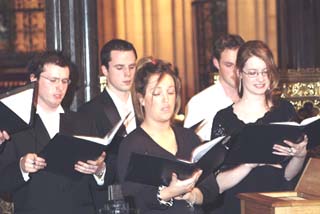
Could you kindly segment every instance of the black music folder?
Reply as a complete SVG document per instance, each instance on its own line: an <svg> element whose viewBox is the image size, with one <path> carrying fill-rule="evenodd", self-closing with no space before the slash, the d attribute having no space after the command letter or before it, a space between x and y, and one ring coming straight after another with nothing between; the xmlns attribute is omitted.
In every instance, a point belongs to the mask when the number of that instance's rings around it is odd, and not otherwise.
<svg viewBox="0 0 320 214"><path fill-rule="evenodd" d="M74 179L81 178L82 174L74 170L74 165L78 160L85 162L88 160L93 160L97 159L106 148L108 146L111 144L112 140L123 123L130 113L123 119L119 120L117 124L108 132L104 138L77 135L71 136L60 134L56 134L44 148L40 153L39 156L45 158L47 165L44 170L46 170L58 174L73 178Z"/></svg>
<svg viewBox="0 0 320 214"><path fill-rule="evenodd" d="M283 143L284 140L289 140L295 143L298 143L302 141L305 133L308 137L308 144L307 148L310 149L320 144L320 117L319 116L306 119L299 124L295 122L288 122L274 123L262 125L249 124L244 127L239 133L232 136L230 147L230 150L226 158L225 163L229 164L244 163L259 163L278 164L288 159L289 157L272 154L274 144L279 144L285 146L289 146Z"/></svg>
<svg viewBox="0 0 320 214"><path fill-rule="evenodd" d="M105 146L98 143L67 135L58 134L53 138L51 139L50 143L46 145L44 149L40 152L39 156L45 158L47 165L45 170L58 174L73 178L81 178L81 173L74 170L74 166L77 161L81 161L94 160L101 154L105 147Z"/></svg>
<svg viewBox="0 0 320 214"><path fill-rule="evenodd" d="M231 136L223 136L203 144L199 146L193 151L191 161L182 160L178 159L172 160L160 157L153 156L142 154L132 153L129 162L125 178L125 180L134 182L156 186L165 185L169 185L173 172L177 174L179 179L182 180L190 178L195 171L201 169L203 170L201 177L199 178L199 182L209 175L210 173L214 173L220 166L223 162L228 149L225 145L229 140Z"/></svg>
<svg viewBox="0 0 320 214"><path fill-rule="evenodd" d="M0 130L6 130L9 134L13 134L29 127L33 123L34 108L35 86L34 82L14 89L6 92L0 95Z"/></svg>

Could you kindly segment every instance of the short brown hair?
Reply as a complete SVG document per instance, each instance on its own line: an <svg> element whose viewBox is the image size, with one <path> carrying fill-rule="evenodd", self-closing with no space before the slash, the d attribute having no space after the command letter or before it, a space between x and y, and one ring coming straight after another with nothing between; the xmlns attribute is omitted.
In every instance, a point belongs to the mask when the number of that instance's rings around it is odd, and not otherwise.
<svg viewBox="0 0 320 214"><path fill-rule="evenodd" d="M125 40L119 39L113 39L109 41L101 48L100 55L101 65L104 65L108 70L109 68L109 63L111 60L111 52L114 51L133 51L134 54L136 59L137 59L137 53L135 48L132 43L129 42Z"/></svg>

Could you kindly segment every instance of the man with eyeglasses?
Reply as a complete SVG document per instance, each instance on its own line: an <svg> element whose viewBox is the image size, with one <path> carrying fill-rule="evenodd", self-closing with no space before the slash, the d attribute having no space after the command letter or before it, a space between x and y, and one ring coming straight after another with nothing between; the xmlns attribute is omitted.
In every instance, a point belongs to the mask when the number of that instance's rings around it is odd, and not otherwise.
<svg viewBox="0 0 320 214"><path fill-rule="evenodd" d="M197 94L190 99L185 110L186 115L184 123L184 127L189 128L201 121L204 120L196 131L202 141L209 141L211 136L211 130L213 118L218 111L230 105L239 99L236 84L236 74L234 70L238 50L245 41L238 35L227 34L221 36L214 42L212 52L212 63L219 73L219 78L217 82Z"/></svg>
<svg viewBox="0 0 320 214"><path fill-rule="evenodd" d="M79 108L79 112L86 114L91 118L95 120L99 135L101 137L105 136L119 120L124 118L130 112L129 118L125 120L124 125L119 130L115 138L107 149L107 157L113 164L109 164L114 167L111 171L114 176L114 183L118 183L116 176L116 158L119 145L124 136L134 130L137 127L131 95L131 88L136 68L137 54L133 44L125 40L119 39L112 39L103 46L100 52L101 66L101 70L107 81L107 85L104 91L102 92L96 97ZM102 188L97 193L97 207L101 209L107 200L107 190Z"/></svg>
<svg viewBox="0 0 320 214"><path fill-rule="evenodd" d="M30 81L38 81L38 86L37 95L36 112L34 123L31 128L12 135L10 141L5 147L3 152L0 156L0 192L7 192L12 194L14 205L15 213L51 214L86 214L95 212L92 192L100 185L104 185L106 173L105 151L95 160L79 161L74 165L74 170L84 174L79 181L68 177L43 170L46 166L46 160L37 155L43 149L58 132L67 135L92 135L96 134L95 124L78 113L66 111L61 107L61 103L64 98L70 83L70 66L69 62L60 52L50 51L46 51L33 59L28 66L28 70L30 77ZM56 154L58 158L60 154Z"/></svg>

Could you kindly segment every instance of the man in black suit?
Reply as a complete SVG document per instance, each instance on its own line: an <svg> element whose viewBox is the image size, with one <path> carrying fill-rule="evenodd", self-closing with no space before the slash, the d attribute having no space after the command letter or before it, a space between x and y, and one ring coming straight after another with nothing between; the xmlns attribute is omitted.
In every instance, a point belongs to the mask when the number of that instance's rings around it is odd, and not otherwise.
<svg viewBox="0 0 320 214"><path fill-rule="evenodd" d="M136 68L137 53L133 45L127 41L119 39L113 39L106 43L102 48L100 52L101 64L101 70L107 81L107 85L104 91L92 100L80 107L78 111L86 114L95 121L98 130L98 134L102 137L111 130L111 129L120 119L125 117L131 111L130 115L118 132L115 138L107 149L107 156L115 161L118 148L120 142L124 136L136 128L136 121L134 115L134 110L130 92ZM97 207L101 207L107 202L107 195L106 190L101 190L100 194L99 194ZM114 163L114 167L112 171L115 171L116 167ZM116 183L116 177L114 181Z"/></svg>
<svg viewBox="0 0 320 214"><path fill-rule="evenodd" d="M86 103L79 108L79 111L87 114L94 118L98 130L98 134L102 137L122 118L125 117L128 112L132 112L132 116L130 117L130 121L127 121L126 132L130 132L136 128L136 125L134 117L132 117L134 113L130 90L132 85L133 79L136 69L136 64L137 54L133 45L125 40L117 39L113 39L106 43L103 47L100 52L101 66L101 70L105 77L106 77L107 85L104 91L96 97L87 103Z"/></svg>
<svg viewBox="0 0 320 214"><path fill-rule="evenodd" d="M38 82L36 114L33 126L30 128L12 135L10 141L5 147L3 152L0 156L0 191L12 194L15 212L17 214L58 214L90 214L95 212L93 194L98 185L102 185L109 182L104 176L109 173L108 164L106 165L104 160L106 155L104 151L96 160L78 161L74 166L74 170L82 174L79 179L73 179L69 177L56 174L46 170L46 160L38 155L54 136L57 132L69 135L75 134L88 135L96 133L95 125L86 118L82 118L80 114L72 112L66 112L60 105L66 93L70 80L69 78L70 74L69 63L61 53L48 51L33 59L28 68L30 76L30 80Z"/></svg>

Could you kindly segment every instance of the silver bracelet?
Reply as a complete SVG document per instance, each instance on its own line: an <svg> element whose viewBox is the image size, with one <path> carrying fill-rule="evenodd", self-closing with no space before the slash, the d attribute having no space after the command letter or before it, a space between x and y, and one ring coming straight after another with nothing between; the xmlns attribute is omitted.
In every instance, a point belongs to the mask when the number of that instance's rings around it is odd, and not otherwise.
<svg viewBox="0 0 320 214"><path fill-rule="evenodd" d="M186 200L186 202L187 202L189 207L193 208L195 203L196 203L197 197L195 192L193 195L193 200L192 201ZM190 194L192 194L191 192Z"/></svg>
<svg viewBox="0 0 320 214"><path fill-rule="evenodd" d="M164 185L160 186L159 186L157 194L157 198L158 202L162 205L164 205L168 207L169 207L173 206L173 199L172 197L169 201L165 201L161 199L160 195L160 191L166 187L167 186L162 186Z"/></svg>
<svg viewBox="0 0 320 214"><path fill-rule="evenodd" d="M104 169L99 172L100 173L95 173L96 176L100 179L102 176L102 174L103 176L106 170L106 165L104 161L103 166L104 164L103 168Z"/></svg>

